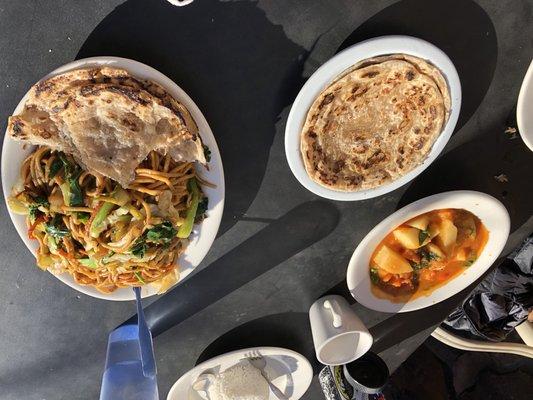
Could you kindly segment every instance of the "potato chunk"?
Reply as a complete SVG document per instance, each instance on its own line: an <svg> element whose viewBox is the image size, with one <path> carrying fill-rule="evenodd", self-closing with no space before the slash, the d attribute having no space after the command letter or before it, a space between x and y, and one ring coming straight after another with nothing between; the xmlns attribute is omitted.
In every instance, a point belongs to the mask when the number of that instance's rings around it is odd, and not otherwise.
<svg viewBox="0 0 533 400"><path fill-rule="evenodd" d="M428 243L426 247L429 252L434 254L438 259L442 259L446 258L446 256L444 252L435 244L431 243Z"/></svg>
<svg viewBox="0 0 533 400"><path fill-rule="evenodd" d="M467 252L465 248L460 248L462 249L459 249L455 257L455 260L460 261L466 261L467 257Z"/></svg>
<svg viewBox="0 0 533 400"><path fill-rule="evenodd" d="M451 220L446 219L441 221L439 228L439 235L435 239L436 244L449 256L453 251L455 247L457 238L457 234L458 230Z"/></svg>
<svg viewBox="0 0 533 400"><path fill-rule="evenodd" d="M416 249L428 243L430 239L429 235L422 236L421 233L422 231L418 229L410 227L400 227L393 231L393 234L395 238L401 245L407 249ZM420 239L424 240L421 244Z"/></svg>
<svg viewBox="0 0 533 400"><path fill-rule="evenodd" d="M374 261L380 269L393 274L399 274L412 272L413 270L410 264L406 259L396 252L385 245L383 245L374 257Z"/></svg>
<svg viewBox="0 0 533 400"><path fill-rule="evenodd" d="M429 224L429 218L426 214L421 216L417 217L406 224L409 226L423 231L426 230Z"/></svg>
<svg viewBox="0 0 533 400"><path fill-rule="evenodd" d="M440 231L440 229L438 225L434 223L432 223L429 225L429 229L428 231L431 239L432 239L438 235Z"/></svg>

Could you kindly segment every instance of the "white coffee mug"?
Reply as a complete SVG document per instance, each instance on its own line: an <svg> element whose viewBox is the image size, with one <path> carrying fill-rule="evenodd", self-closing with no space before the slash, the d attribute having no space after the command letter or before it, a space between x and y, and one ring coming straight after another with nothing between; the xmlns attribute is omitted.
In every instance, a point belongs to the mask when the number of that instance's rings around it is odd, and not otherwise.
<svg viewBox="0 0 533 400"><path fill-rule="evenodd" d="M350 307L347 301L341 296L335 295L331 295L320 298L312 305L309 312L313 341L317 358L323 365L339 365L346 364L355 360L360 357L368 351L372 345L373 339L366 327Z"/></svg>

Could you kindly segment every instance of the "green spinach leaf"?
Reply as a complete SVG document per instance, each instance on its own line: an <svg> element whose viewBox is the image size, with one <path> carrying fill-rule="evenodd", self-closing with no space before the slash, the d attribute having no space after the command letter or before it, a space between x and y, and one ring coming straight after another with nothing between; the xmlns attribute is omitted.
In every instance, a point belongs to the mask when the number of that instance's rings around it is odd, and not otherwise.
<svg viewBox="0 0 533 400"><path fill-rule="evenodd" d="M34 223L36 219L38 214L37 214L39 210L38 211L38 207L34 205L31 205L28 207L29 211L29 218L32 223Z"/></svg>
<svg viewBox="0 0 533 400"><path fill-rule="evenodd" d="M211 160L211 152L208 146L207 145L203 145L203 149L205 158L207 162L210 162Z"/></svg>
<svg viewBox="0 0 533 400"><path fill-rule="evenodd" d="M169 220L164 222L155 226L146 232L146 241L151 243L162 244L168 244L176 235L177 231Z"/></svg>
<svg viewBox="0 0 533 400"><path fill-rule="evenodd" d="M419 244L422 245L430 235L428 231L426 230L421 230L419 233Z"/></svg>
<svg viewBox="0 0 533 400"><path fill-rule="evenodd" d="M50 206L49 202L46 197L42 196L33 196L32 199L35 205L38 206L42 206L46 208L47 208Z"/></svg>
<svg viewBox="0 0 533 400"><path fill-rule="evenodd" d="M70 187L70 206L82 206L84 205L82 189L79 185L78 180L79 174L74 178L67 179Z"/></svg>
<svg viewBox="0 0 533 400"><path fill-rule="evenodd" d="M370 271L370 276L371 282L375 284L379 283L380 279L378 273L378 269L376 268L371 268Z"/></svg>
<svg viewBox="0 0 533 400"><path fill-rule="evenodd" d="M142 258L144 257L147 249L147 246L146 241L144 235L139 238L136 241L130 249L130 251L135 257Z"/></svg>
<svg viewBox="0 0 533 400"><path fill-rule="evenodd" d="M78 212L76 215L77 219L84 224L88 222L90 218L90 214L85 212Z"/></svg>
<svg viewBox="0 0 533 400"><path fill-rule="evenodd" d="M70 235L70 231L68 229L64 224L62 219L59 215L55 215L53 219L45 225L45 231L50 235L55 238L62 238L66 236Z"/></svg>
<svg viewBox="0 0 533 400"><path fill-rule="evenodd" d="M63 165L62 161L58 158L55 158L50 167L49 176L50 179L56 176L57 174L60 170Z"/></svg>
<svg viewBox="0 0 533 400"><path fill-rule="evenodd" d="M39 207L43 207L47 209L48 209L50 205L48 201L45 197L41 196L30 196L32 201L32 203L28 205L29 215L30 221L33 223L37 217L39 213L43 213L42 212L39 208Z"/></svg>
<svg viewBox="0 0 533 400"><path fill-rule="evenodd" d="M176 235L177 231L174 227L170 221L166 221L161 223L146 231L142 236L138 238L130 249L130 252L135 256L142 259L145 255L148 248L148 243L152 243L158 245L168 245Z"/></svg>
<svg viewBox="0 0 533 400"><path fill-rule="evenodd" d="M464 264L465 267L469 267L473 265L475 263L476 259L469 259L465 261Z"/></svg>
<svg viewBox="0 0 533 400"><path fill-rule="evenodd" d="M422 258L419 263L409 260L409 262L414 271L418 271L422 269L426 268L429 266L428 261Z"/></svg>
<svg viewBox="0 0 533 400"><path fill-rule="evenodd" d="M207 212L208 206L208 199L207 197L203 197L201 201L198 203L198 207L196 213L196 219L203 217L206 212Z"/></svg>
<svg viewBox="0 0 533 400"><path fill-rule="evenodd" d="M78 165L73 163L68 159L64 153L59 153L59 158L63 165L65 172L65 180L68 184L68 205L76 207L77 206L84 206L83 198L83 194L80 185L79 187L78 179L81 174L82 170Z"/></svg>

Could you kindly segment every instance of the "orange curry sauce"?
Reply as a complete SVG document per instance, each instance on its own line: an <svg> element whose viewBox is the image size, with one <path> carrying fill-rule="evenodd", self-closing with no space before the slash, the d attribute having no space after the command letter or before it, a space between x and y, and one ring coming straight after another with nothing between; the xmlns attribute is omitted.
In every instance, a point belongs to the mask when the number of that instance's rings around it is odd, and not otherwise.
<svg viewBox="0 0 533 400"><path fill-rule="evenodd" d="M439 209L420 215L404 223L388 234L374 250L370 263L370 272L372 284L372 291L375 296L389 300L393 302L403 303L421 296L426 296L462 272L474 263L481 253L488 239L489 233L480 220L470 212L462 209ZM406 248L404 239L398 235L397 230L409 231L418 234L418 243L407 242L410 248ZM389 264L390 257L385 261L377 255L384 246L393 251L394 261ZM408 262L412 268L411 272L391 273L396 264L402 264L404 268L409 268L404 261ZM377 263L380 259L383 266L387 266L387 272ZM443 238L448 240L448 247L443 242ZM422 224L414 222L415 220L424 222ZM451 228L441 229L446 225ZM427 221L426 229L422 229ZM412 223L418 227L413 228ZM454 241L454 232L456 236Z"/></svg>

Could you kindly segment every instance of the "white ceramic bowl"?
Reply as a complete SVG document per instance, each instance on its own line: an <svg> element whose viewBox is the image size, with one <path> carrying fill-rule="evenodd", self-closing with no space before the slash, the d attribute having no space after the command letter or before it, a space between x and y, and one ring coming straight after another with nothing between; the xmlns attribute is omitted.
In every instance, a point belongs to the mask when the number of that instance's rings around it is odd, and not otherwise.
<svg viewBox="0 0 533 400"><path fill-rule="evenodd" d="M517 105L517 114L516 114L518 129L522 139L531 151L533 151L533 61L532 61L527 71L520 89Z"/></svg>
<svg viewBox="0 0 533 400"><path fill-rule="evenodd" d="M312 75L299 92L292 106L287 122L285 132L285 148L287 160L294 175L303 186L315 194L328 199L346 201L362 200L383 195L396 189L412 180L426 169L437 157L441 153L451 136L458 119L461 103L461 89L459 77L453 64L447 55L434 45L418 38L406 36L385 36L367 40L349 47L336 55L324 64ZM365 59L381 55L399 53L412 55L429 61L439 69L447 80L451 99L451 109L449 118L440 135L435 142L428 156L423 163L398 179L384 185L375 188L353 192L336 191L325 187L313 181L307 174L300 152L300 135L309 109L316 98L336 77L356 63Z"/></svg>
<svg viewBox="0 0 533 400"><path fill-rule="evenodd" d="M510 220L508 212L501 202L487 194L473 191L451 191L427 197L410 204L397 211L385 219L369 232L356 248L350 260L347 272L347 283L352 296L360 303L366 307L380 312L407 312L427 307L442 301L461 291L477 280L495 261L502 251L507 241L510 228ZM489 237L484 249L475 263L463 272L432 292L427 296L422 296L406 303L394 303L385 299L380 299L372 293L369 272L369 264L372 253L384 237L394 229L406 221L423 213L443 208L455 208L469 211L478 217L489 231Z"/></svg>
<svg viewBox="0 0 533 400"><path fill-rule="evenodd" d="M198 125L203 142L211 149L211 159L208 170L202 166L198 166L199 172L209 181L215 184L216 188L202 188L209 199L207 217L200 225L195 227L190 243L184 253L179 259L180 269L180 282L200 263L207 253L215 238L221 221L224 203L224 173L219 150L212 132L204 116L190 97L175 83L163 74L149 66L133 60L116 57L92 57L71 62L53 71L43 79L74 69L106 65L113 67L126 69L134 76L156 82L166 89L169 93L187 107ZM19 178L21 162L33 151L32 145L24 149L21 143L11 139L6 132L4 139L2 153L2 184L4 196L7 200L13 186ZM69 274L60 274L57 278L78 291L97 298L122 301L135 299L133 290L129 288L119 289L109 294L104 294L91 287L77 284ZM11 219L19 235L29 249L35 256L38 245L37 241L28 238L25 217L11 212L8 208ZM150 285L145 285L142 289L142 296L146 297L156 294L156 290ZM17 114L22 111L27 98L27 93L21 100L12 114Z"/></svg>

